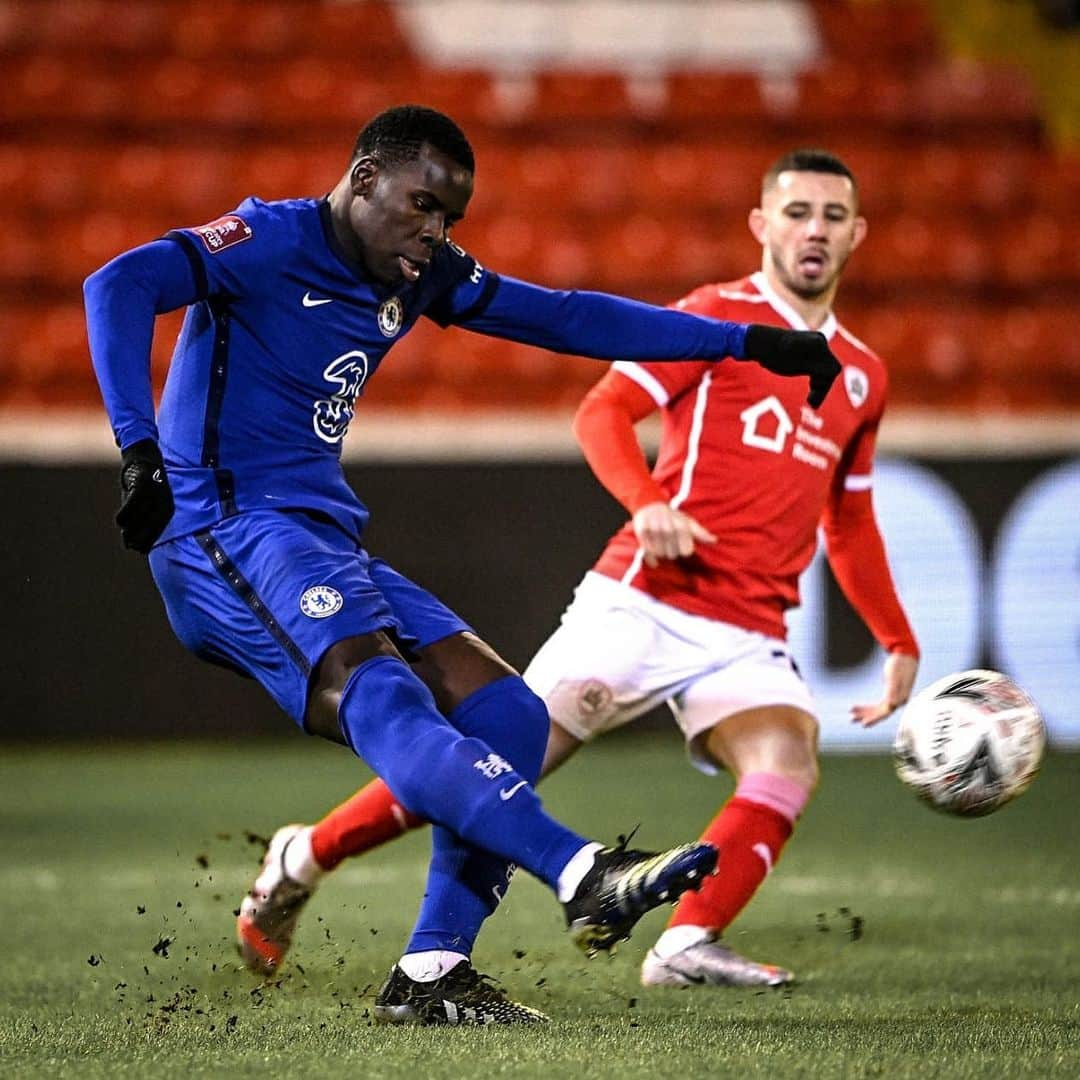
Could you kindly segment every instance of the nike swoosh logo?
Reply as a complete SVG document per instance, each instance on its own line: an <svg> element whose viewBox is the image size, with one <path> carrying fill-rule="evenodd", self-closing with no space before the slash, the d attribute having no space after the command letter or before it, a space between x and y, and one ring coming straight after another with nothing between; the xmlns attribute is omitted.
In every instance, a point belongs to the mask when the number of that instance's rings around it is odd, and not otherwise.
<svg viewBox="0 0 1080 1080"><path fill-rule="evenodd" d="M305 308L311 308L321 306L333 302L333 298L324 298L316 299L311 297L310 292L305 292L301 302Z"/></svg>
<svg viewBox="0 0 1080 1080"><path fill-rule="evenodd" d="M502 801L506 801L513 797L520 788L525 787L528 781L522 780L509 789L500 789L499 795Z"/></svg>
<svg viewBox="0 0 1080 1080"><path fill-rule="evenodd" d="M755 843L751 849L763 862L765 866L766 875L771 872L773 865L773 860L771 851L767 845L763 843Z"/></svg>

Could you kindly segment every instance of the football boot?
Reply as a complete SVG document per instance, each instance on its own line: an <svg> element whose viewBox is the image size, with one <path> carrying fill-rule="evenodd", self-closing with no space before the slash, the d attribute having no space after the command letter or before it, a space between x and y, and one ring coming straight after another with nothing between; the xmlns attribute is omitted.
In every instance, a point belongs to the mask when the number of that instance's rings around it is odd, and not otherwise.
<svg viewBox="0 0 1080 1080"><path fill-rule="evenodd" d="M675 902L684 891L697 891L716 867L719 852L710 844L688 844L658 853L629 849L622 840L617 847L602 848L596 853L593 864L580 883L572 899L563 905L567 924L575 944L591 957L599 951L611 951L619 942L629 938L631 929L643 915L664 902Z"/></svg>
<svg viewBox="0 0 1080 1080"><path fill-rule="evenodd" d="M446 1025L500 1025L544 1023L549 1019L545 1014L526 1005L510 1000L494 980L477 972L468 961L462 960L441 977L430 981L418 981L412 979L396 964L376 996L374 1014L377 1022L391 1024Z"/></svg>

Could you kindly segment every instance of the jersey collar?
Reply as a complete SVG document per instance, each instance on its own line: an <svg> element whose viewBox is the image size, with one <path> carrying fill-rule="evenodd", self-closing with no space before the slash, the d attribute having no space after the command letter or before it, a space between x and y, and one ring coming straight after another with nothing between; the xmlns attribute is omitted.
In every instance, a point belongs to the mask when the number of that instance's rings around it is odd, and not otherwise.
<svg viewBox="0 0 1080 1080"><path fill-rule="evenodd" d="M319 218L327 245L336 257L358 280L372 288L379 295L389 295L394 291L373 279L362 264L351 256L342 245L335 232L333 227L329 197L325 197L318 202Z"/></svg>
<svg viewBox="0 0 1080 1080"><path fill-rule="evenodd" d="M809 330L807 324L794 308L775 291L769 283L763 271L758 271L750 276L750 280L771 306L793 329L802 330ZM837 320L831 310L819 331L827 340L831 340L837 329Z"/></svg>

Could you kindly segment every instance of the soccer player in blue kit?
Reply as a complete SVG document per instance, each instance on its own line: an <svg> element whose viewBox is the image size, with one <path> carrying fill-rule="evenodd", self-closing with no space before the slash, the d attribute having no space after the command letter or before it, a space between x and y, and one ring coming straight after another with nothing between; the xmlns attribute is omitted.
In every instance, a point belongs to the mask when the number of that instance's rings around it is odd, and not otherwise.
<svg viewBox="0 0 1080 1080"><path fill-rule="evenodd" d="M547 1019L533 1008L511 1001L468 962L475 939L519 864L550 886L561 901L574 941L590 954L624 940L641 914L699 885L716 867L717 851L700 843L655 853L594 844L547 816L534 792L549 729L546 709L510 666L438 599L362 549L367 511L344 480L339 451L357 400L389 349L421 317L554 350L606 359L750 358L781 374L810 376L810 402L821 402L840 368L820 334L721 322L597 293L552 291L490 272L448 239L471 198L475 165L468 139L449 117L421 106L402 106L380 113L361 131L346 173L326 198L263 202L253 197L209 225L178 230L119 256L88 278L84 289L92 360L122 459L119 524L125 546L147 554L176 636L197 656L255 678L304 730L346 744L382 778L404 806L435 824L428 882L412 938L376 998L376 1018L387 1022L512 1023ZM156 420L148 359L155 315L188 307ZM279 853L296 881L305 874Z"/></svg>

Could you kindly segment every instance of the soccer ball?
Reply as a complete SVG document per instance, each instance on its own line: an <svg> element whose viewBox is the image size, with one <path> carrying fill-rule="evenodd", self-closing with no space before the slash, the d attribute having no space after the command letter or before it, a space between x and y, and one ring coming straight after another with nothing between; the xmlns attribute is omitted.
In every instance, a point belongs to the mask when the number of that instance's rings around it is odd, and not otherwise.
<svg viewBox="0 0 1080 1080"><path fill-rule="evenodd" d="M950 675L931 684L912 698L901 716L893 747L897 776L921 798L938 811L961 816L981 816L991 812L1020 795L1036 777L1045 745L1045 726L1037 706L1027 694L1008 677L996 671L976 669Z"/></svg>

